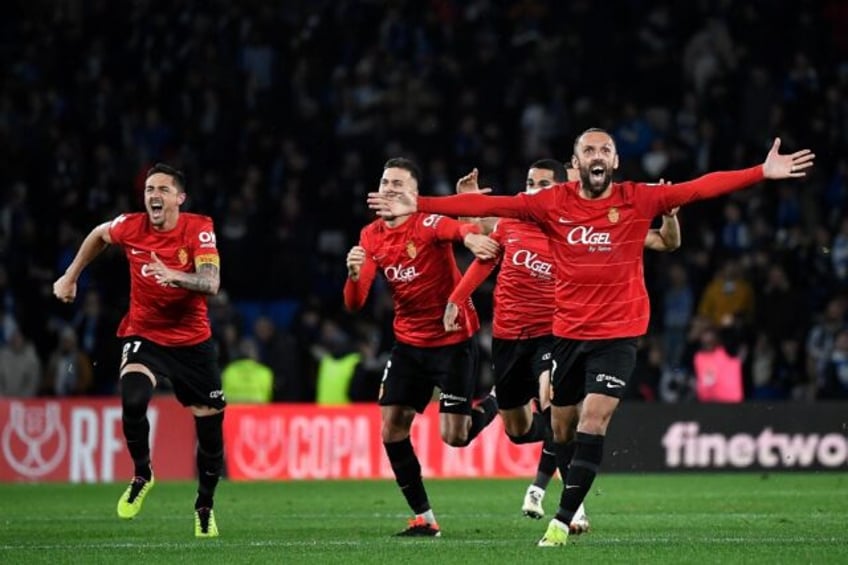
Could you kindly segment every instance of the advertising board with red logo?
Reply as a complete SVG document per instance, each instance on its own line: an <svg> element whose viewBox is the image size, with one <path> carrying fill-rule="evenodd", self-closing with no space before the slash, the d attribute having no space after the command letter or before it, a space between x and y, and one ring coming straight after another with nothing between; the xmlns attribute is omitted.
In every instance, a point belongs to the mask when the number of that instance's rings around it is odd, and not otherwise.
<svg viewBox="0 0 848 565"><path fill-rule="evenodd" d="M380 409L374 405L356 405L336 408L298 405L228 406L224 424L228 478L237 480L393 478L381 439ZM425 477L531 477L535 475L541 446L537 444L515 445L506 438L500 418L496 418L468 447L454 448L443 443L440 436L438 406L433 402L423 414L416 416L412 431L412 440Z"/></svg>
<svg viewBox="0 0 848 565"><path fill-rule="evenodd" d="M77 483L122 482L132 477L133 465L125 446L122 431L120 399L116 398L103 399L0 399L0 481L59 481ZM195 433L192 414L170 397L156 397L148 410L151 433L151 450L157 479L192 479L195 475Z"/></svg>

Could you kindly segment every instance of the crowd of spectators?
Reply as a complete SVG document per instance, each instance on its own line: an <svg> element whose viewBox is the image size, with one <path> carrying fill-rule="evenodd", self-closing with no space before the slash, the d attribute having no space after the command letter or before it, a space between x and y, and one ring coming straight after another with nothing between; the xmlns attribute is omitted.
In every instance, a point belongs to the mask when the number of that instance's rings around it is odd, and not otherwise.
<svg viewBox="0 0 848 565"><path fill-rule="evenodd" d="M65 269L88 229L125 211L139 209L143 174L152 163L165 160L188 174L188 209L212 215L216 223L224 291L209 304L223 367L247 350L274 374L274 400L314 401L322 358L361 354L350 396L373 398L384 354L391 343L391 302L379 284L365 313L352 317L343 312L344 255L371 217L364 200L389 156L412 156L424 169L423 193L450 194L458 177L478 166L484 184L505 195L522 189L525 166L543 156L568 160L575 134L592 125L614 133L621 159L620 179L682 181L712 170L748 167L761 161L775 135L789 151L810 147L818 154L815 171L803 181L769 184L682 210L683 247L676 254L646 254L646 279L654 310L651 331L644 339L631 397L678 402L698 397L696 355L718 349L737 361L746 399L848 398L848 6L840 0L557 1L433 0L151 1L59 0L8 5L2 19L0 113L0 395L109 394L115 392L118 355L114 329L127 304L128 278L122 256L110 249L83 275L78 302L68 307L51 298L51 282ZM476 297L485 318L490 297L485 291Z"/></svg>

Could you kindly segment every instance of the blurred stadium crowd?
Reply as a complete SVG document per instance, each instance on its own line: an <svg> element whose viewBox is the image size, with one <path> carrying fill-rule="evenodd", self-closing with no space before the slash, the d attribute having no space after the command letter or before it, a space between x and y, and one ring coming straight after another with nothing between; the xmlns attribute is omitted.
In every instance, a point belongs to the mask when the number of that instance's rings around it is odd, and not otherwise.
<svg viewBox="0 0 848 565"><path fill-rule="evenodd" d="M679 402L695 397L694 355L720 345L740 363L746 399L848 398L848 3L838 0L732 2L728 0L591 2L462 0L397 1L287 0L283 2L58 0L10 4L0 22L3 84L0 88L0 309L0 371L19 375L18 386L0 394L113 394L119 353L113 331L126 306L128 278L121 254L111 249L84 274L77 303L67 307L51 297L51 282L66 268L87 230L123 211L139 210L144 171L157 160L176 165L188 174L188 209L214 216L221 255L223 292L209 302L222 365L249 353L273 370L275 400L315 401L318 375L332 361L356 353L351 398L373 399L391 336L391 304L383 287L377 287L366 313L353 317L342 311L345 254L371 216L364 203L388 156L414 157L425 171L424 193L449 194L458 177L479 166L483 184L505 195L522 189L527 164L540 157L569 158L574 135L593 125L613 132L621 159L620 179L682 181L712 170L748 167L762 161L774 136L781 136L786 152L810 146L818 155L814 173L802 182L772 183L681 211L683 247L672 255L646 254L646 278L654 309L630 397ZM490 316L489 291L475 300L484 317Z"/></svg>

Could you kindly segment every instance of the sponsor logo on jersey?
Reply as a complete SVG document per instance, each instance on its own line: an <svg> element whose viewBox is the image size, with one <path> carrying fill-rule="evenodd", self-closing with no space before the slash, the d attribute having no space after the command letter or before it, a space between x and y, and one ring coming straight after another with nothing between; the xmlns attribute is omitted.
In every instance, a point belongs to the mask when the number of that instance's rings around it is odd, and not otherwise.
<svg viewBox="0 0 848 565"><path fill-rule="evenodd" d="M539 254L526 250L522 249L515 252L512 257L513 264L517 266L523 266L532 272L541 275L552 276L553 265L549 262L544 261L538 258Z"/></svg>
<svg viewBox="0 0 848 565"><path fill-rule="evenodd" d="M566 239L569 244L575 245L579 244L596 246L601 245L611 245L610 232L596 232L592 226L578 226L571 229L567 234Z"/></svg>
<svg viewBox="0 0 848 565"><path fill-rule="evenodd" d="M395 266L389 266L384 269L384 273L387 279L391 282L410 282L418 277L419 273L416 271L415 266L405 266L401 263Z"/></svg>

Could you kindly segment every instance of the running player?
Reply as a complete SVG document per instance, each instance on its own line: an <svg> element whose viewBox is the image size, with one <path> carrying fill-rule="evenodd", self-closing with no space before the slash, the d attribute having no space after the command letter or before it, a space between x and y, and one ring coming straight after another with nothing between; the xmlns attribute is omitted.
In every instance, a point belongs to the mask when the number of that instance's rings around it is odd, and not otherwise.
<svg viewBox="0 0 848 565"><path fill-rule="evenodd" d="M398 215L385 214L362 229L359 244L351 249L347 257L348 278L344 290L345 305L350 310L358 310L363 306L378 270L383 272L394 301L394 324L395 342L384 372L380 392L382 441L397 482L415 516L399 535L436 537L441 533L424 487L420 464L410 440L410 430L415 414L423 412L432 397L435 386L440 388L440 428L443 441L452 446L467 446L497 415L497 401L491 395L472 409L472 396L475 388L477 351L472 337L480 325L470 298L458 306L458 331L446 335L442 325L442 312L448 297L460 278L453 252L453 243L461 241L479 257L493 258L498 246L489 238L479 234L479 227L441 216L414 213ZM421 174L413 161L396 157L385 163L379 191L388 198L417 194Z"/></svg>
<svg viewBox="0 0 848 565"><path fill-rule="evenodd" d="M53 285L54 296L65 302L72 302L76 296L78 278L86 266L109 244L121 246L128 260L131 280L129 309L116 332L123 339L120 372L123 434L135 467L133 480L118 501L117 512L121 519L134 518L141 510L143 501L155 484L151 463L147 409L158 379L165 377L171 381L177 399L193 413L197 437L196 458L199 484L194 507L195 535L202 538L219 536L213 509L213 499L223 464L223 422L225 403L207 311L206 296L216 294L219 288L219 260L213 223L210 217L179 212L186 198L183 172L164 164L157 164L148 171L144 191L145 213L127 213L94 228L85 239L68 269Z"/></svg>
<svg viewBox="0 0 848 565"><path fill-rule="evenodd" d="M537 223L549 239L557 272L553 333L555 337L552 355L552 423L558 466L565 482L558 511L538 545L544 547L566 545L571 521L591 486L602 461L605 432L635 366L637 338L647 331L650 309L643 274L643 244L652 219L664 210L746 188L765 179L801 178L813 164L815 155L807 149L787 155L779 154L780 138L776 139L763 164L746 169L708 174L689 182L658 187L634 182L613 182L612 176L619 163L614 141L607 132L593 127L575 139L572 165L579 170L580 179L533 195L524 194L508 197L467 194L429 199L406 194L392 199L378 193L368 194L369 206L383 214L408 214L416 212L444 213L449 215L513 217ZM577 402L584 401L577 426L576 447L570 466L565 454L570 425L577 417Z"/></svg>

